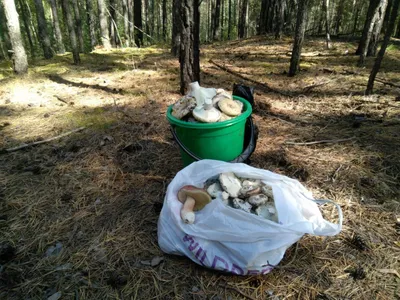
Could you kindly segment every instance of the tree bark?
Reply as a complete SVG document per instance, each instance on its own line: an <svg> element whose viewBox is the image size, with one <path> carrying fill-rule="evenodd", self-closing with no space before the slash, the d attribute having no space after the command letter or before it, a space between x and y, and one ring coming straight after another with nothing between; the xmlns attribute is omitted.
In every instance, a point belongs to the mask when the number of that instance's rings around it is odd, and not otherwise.
<svg viewBox="0 0 400 300"><path fill-rule="evenodd" d="M96 25L96 18L94 14L93 4L92 1L94 0L86 0L86 3L87 25L89 29L89 34L91 50L93 50L97 44Z"/></svg>
<svg viewBox="0 0 400 300"><path fill-rule="evenodd" d="M365 49L367 49L370 40L373 27L374 23L374 19L379 6L380 0L370 0L370 2L367 13L366 20L364 24L363 32L358 47L355 54L358 55L362 55Z"/></svg>
<svg viewBox="0 0 400 300"><path fill-rule="evenodd" d="M171 52L174 56L178 56L180 47L180 26L181 28L180 21L180 1L178 0L173 0L172 13L172 39Z"/></svg>
<svg viewBox="0 0 400 300"><path fill-rule="evenodd" d="M49 0L51 8L53 20L53 25L56 39L57 45L57 49L59 54L64 54L65 52L65 47L63 41L62 33L60 27L57 8L56 4L56 0ZM19 0L22 8L23 5L21 0Z"/></svg>
<svg viewBox="0 0 400 300"><path fill-rule="evenodd" d="M83 37L82 20L80 14L80 9L78 0L72 0L72 3L71 3L73 7L75 18L75 31L77 35L79 46L79 50L80 52L84 52L84 42Z"/></svg>
<svg viewBox="0 0 400 300"><path fill-rule="evenodd" d="M79 47L75 30L74 23L72 15L70 11L69 2L69 0L62 0L62 6L65 22L67 26L69 34L73 57L74 64L80 64Z"/></svg>
<svg viewBox="0 0 400 300"><path fill-rule="evenodd" d="M266 34L266 30L267 14L267 5L269 0L262 0L261 5L259 21L258 33L259 35Z"/></svg>
<svg viewBox="0 0 400 300"><path fill-rule="evenodd" d="M375 63L372 69L369 79L366 91L367 96L373 92L373 87L376 76L379 71L386 49L390 41L391 36L394 30L394 29L399 8L400 0L394 0L393 2L393 6L391 10L390 19L387 31L386 31L383 43L375 61Z"/></svg>
<svg viewBox="0 0 400 300"><path fill-rule="evenodd" d="M134 32L134 28L133 9L133 0L128 0L128 7L129 25L129 36L131 43L130 43L133 48L135 45L133 41Z"/></svg>
<svg viewBox="0 0 400 300"><path fill-rule="evenodd" d="M138 47L142 47L143 45L143 32L141 31L142 29L142 1L140 0L134 0L134 26L136 27L135 30L134 39L137 46Z"/></svg>
<svg viewBox="0 0 400 300"><path fill-rule="evenodd" d="M221 41L224 40L224 12L225 14L224 5L224 0L221 0L221 14L220 21L221 19L220 24L220 39Z"/></svg>
<svg viewBox="0 0 400 300"><path fill-rule="evenodd" d="M288 76L294 76L299 70L301 51L304 40L305 27L307 22L308 4L309 0L299 0L297 16L296 27L293 47L290 65Z"/></svg>
<svg viewBox="0 0 400 300"><path fill-rule="evenodd" d="M116 48L120 43L118 37L117 30L118 30L115 24L117 24L118 20L117 19L116 8L116 4L115 0L109 0L109 7L108 14L110 18L109 26L110 36L110 42L112 46L112 47Z"/></svg>
<svg viewBox="0 0 400 300"><path fill-rule="evenodd" d="M340 28L342 23L344 10L345 1L344 0L340 0L338 5L337 8L336 17L335 32L337 36L340 32Z"/></svg>
<svg viewBox="0 0 400 300"><path fill-rule="evenodd" d="M15 5L14 0L3 0L4 10L5 16L13 54L13 68L15 73L19 74L23 74L27 72L28 68L27 56L25 50L22 40L18 15Z"/></svg>
<svg viewBox="0 0 400 300"><path fill-rule="evenodd" d="M43 51L45 59L49 59L53 57L53 52L52 52L50 40L47 29L47 25L44 13L44 10L42 0L34 0L34 3L36 8L36 12L38 27L39 34L39 38Z"/></svg>
<svg viewBox="0 0 400 300"><path fill-rule="evenodd" d="M331 49L330 29L330 23L329 6L329 0L324 0L325 21L326 33L326 47L328 50Z"/></svg>
<svg viewBox="0 0 400 300"><path fill-rule="evenodd" d="M199 45L199 0L180 0L180 30L181 34L180 55L181 93L184 94L187 90L190 83L196 81L200 82Z"/></svg>
<svg viewBox="0 0 400 300"><path fill-rule="evenodd" d="M102 44L105 49L111 49L110 36L109 38L108 15L105 0L98 0L99 20L100 24L100 28L101 40Z"/></svg>
<svg viewBox="0 0 400 300"><path fill-rule="evenodd" d="M213 35L212 39L215 41L216 40L218 40L220 32L220 14L221 0L216 0L215 11L214 9L213 31Z"/></svg>
<svg viewBox="0 0 400 300"><path fill-rule="evenodd" d="M19 4L22 15L22 19L24 24L24 28L27 34L28 40L30 47L30 54L32 58L35 54L35 49L33 40L32 36L28 19L28 14L27 16L26 8L23 1L19 0ZM64 51L65 53L65 50Z"/></svg>
<svg viewBox="0 0 400 300"><path fill-rule="evenodd" d="M379 7L374 25L373 31L371 35L371 39L368 45L367 57L368 56L375 56L377 51L377 46L382 28L388 2L388 0L382 0Z"/></svg>
<svg viewBox="0 0 400 300"><path fill-rule="evenodd" d="M167 35L167 0L162 0L162 26L163 38L164 42L166 41L168 36Z"/></svg>
<svg viewBox="0 0 400 300"><path fill-rule="evenodd" d="M247 16L248 0L242 0L242 4L240 9L240 13L238 27L238 37L241 38L245 38L247 35L247 24L246 22Z"/></svg>
<svg viewBox="0 0 400 300"><path fill-rule="evenodd" d="M2 1L0 0L0 37L2 34L2 47L5 49L1 50L5 53L4 58L7 59L11 59L12 57L12 53L7 51L9 50L7 49L12 49L12 47L9 34L7 29L8 27L5 12L3 6Z"/></svg>
<svg viewBox="0 0 400 300"><path fill-rule="evenodd" d="M279 1L279 0L275 2L275 21L276 25L275 30L275 39L281 39L283 29L284 21L284 13L286 6L286 5L285 1Z"/></svg>
<svg viewBox="0 0 400 300"><path fill-rule="evenodd" d="M231 38L232 24L232 0L228 0L228 40L232 39Z"/></svg>
<svg viewBox="0 0 400 300"><path fill-rule="evenodd" d="M131 42L130 40L129 27L129 23L128 4L128 0L122 0L122 6L124 21L124 35L125 43L127 47L130 47Z"/></svg>
<svg viewBox="0 0 400 300"><path fill-rule="evenodd" d="M353 28L352 35L354 37L357 30L358 26L359 15L362 7L362 3L356 2L353 12L354 17L355 16ZM357 50L356 53L357 55Z"/></svg>

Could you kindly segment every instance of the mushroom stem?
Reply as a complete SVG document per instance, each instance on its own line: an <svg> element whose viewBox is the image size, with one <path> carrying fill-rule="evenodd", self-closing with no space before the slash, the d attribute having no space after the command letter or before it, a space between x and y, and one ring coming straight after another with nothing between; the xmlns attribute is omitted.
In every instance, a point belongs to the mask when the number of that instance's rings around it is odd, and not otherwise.
<svg viewBox="0 0 400 300"><path fill-rule="evenodd" d="M195 215L193 211L195 204L195 199L189 196L187 196L186 200L184 203L180 213L183 221L188 224L193 224L195 220Z"/></svg>

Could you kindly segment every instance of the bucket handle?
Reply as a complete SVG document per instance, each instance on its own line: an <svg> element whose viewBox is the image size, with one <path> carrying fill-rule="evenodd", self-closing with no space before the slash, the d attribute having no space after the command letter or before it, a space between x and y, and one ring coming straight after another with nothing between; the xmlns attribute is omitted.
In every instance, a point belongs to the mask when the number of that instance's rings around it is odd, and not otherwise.
<svg viewBox="0 0 400 300"><path fill-rule="evenodd" d="M242 163L247 159L248 159L254 150L256 141L255 138L255 128L251 116L246 120L249 122L250 126L251 134L249 142L246 149L244 150L242 154L241 154L233 160L228 162L233 163ZM199 157L190 150L182 143L177 135L175 127L171 124L171 132L175 140L178 144L181 149L194 160L199 161L203 159Z"/></svg>

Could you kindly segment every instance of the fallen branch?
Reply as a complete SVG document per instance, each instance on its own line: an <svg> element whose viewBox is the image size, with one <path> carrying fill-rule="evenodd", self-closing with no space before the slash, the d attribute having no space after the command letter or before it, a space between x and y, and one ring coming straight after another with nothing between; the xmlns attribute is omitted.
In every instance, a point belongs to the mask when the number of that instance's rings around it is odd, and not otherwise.
<svg viewBox="0 0 400 300"><path fill-rule="evenodd" d="M25 148L34 146L52 141L69 135L83 130L87 127L81 127L76 129L75 129L57 136L43 140L34 142L27 144L23 144L19 146L7 149L6 148L5 151L3 151L8 153L17 151Z"/></svg>
<svg viewBox="0 0 400 300"><path fill-rule="evenodd" d="M310 145L326 143L338 143L348 141L355 139L355 137L351 137L351 138L340 139L332 140L324 140L309 142L298 143L294 142L286 141L285 144L290 145Z"/></svg>
<svg viewBox="0 0 400 300"><path fill-rule="evenodd" d="M240 289L237 288L228 284L222 284L222 283L218 285L221 287L228 288L233 290L237 292L243 296L247 298L252 300L256 300L257 299L253 297L249 295L248 295L240 290Z"/></svg>
<svg viewBox="0 0 400 300"><path fill-rule="evenodd" d="M331 80L330 80L323 82L315 84L309 85L303 88L303 92L305 93L308 92L313 89L317 87L319 87L327 84L335 80L333 79Z"/></svg>
<svg viewBox="0 0 400 300"><path fill-rule="evenodd" d="M394 87L400 88L400 85L395 84L384 80L379 78L375 78L375 81L382 83L386 85L388 85Z"/></svg>
<svg viewBox="0 0 400 300"><path fill-rule="evenodd" d="M68 104L70 103L61 97L57 95L53 95L55 98L61 102L66 103L64 104Z"/></svg>
<svg viewBox="0 0 400 300"><path fill-rule="evenodd" d="M244 80L245 80L257 85L266 91L269 92L277 93L285 96L292 97L293 97L293 95L289 93L276 90L272 88L266 84L253 79L249 78L238 73L228 68L217 63L212 60L209 60L209 62L221 69Z"/></svg>

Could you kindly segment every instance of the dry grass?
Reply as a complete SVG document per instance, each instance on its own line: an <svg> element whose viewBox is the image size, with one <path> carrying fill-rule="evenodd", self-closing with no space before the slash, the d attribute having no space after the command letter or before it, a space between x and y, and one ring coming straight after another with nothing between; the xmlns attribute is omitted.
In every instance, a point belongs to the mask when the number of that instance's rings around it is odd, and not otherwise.
<svg viewBox="0 0 400 300"><path fill-rule="evenodd" d="M157 246L157 219L168 183L182 167L178 149L171 138L165 116L166 107L179 98L178 62L163 49L134 49L85 55L81 67L71 66L69 55L35 63L29 75L22 79L16 78L4 67L0 70L0 148L8 148L27 142L48 138L81 126L88 127L82 132L38 147L0 155L0 243L13 245L16 250L15 257L0 262L0 299L41 299L60 291L64 299L394 299L400 298L399 277L384 270L399 270L400 251L399 230L395 216L400 214L400 153L400 103L395 101L400 91L377 83L375 96L366 98L363 94L372 59L366 69L355 68L356 57L343 54L345 50L354 51L355 44L340 42L332 52L323 51L323 41L315 40L307 42L305 51L318 51L323 55L304 58L301 74L289 79L283 72L288 68L290 40L275 41L262 38L253 38L240 42L223 43L203 48L202 84L229 89L238 79L208 63L210 58L244 75L266 83L278 90L292 92L302 91L307 85L332 80L327 84L292 97L257 91L254 117L260 129L260 137L251 165L297 178L319 197L332 199L341 205L345 216L342 234L327 238L306 236L288 250L280 266L268 275L242 277L232 276L204 269L187 259L163 254ZM380 77L397 84L400 67L400 52L395 48L388 53ZM309 145L286 145L285 141L304 142L355 137L344 143ZM47 249L58 242L62 242L62 251L57 255L46 257ZM161 255L164 259L158 266L150 267L140 262ZM335 218L330 209L324 209L327 218ZM344 75L345 70L356 71L356 75Z"/></svg>

